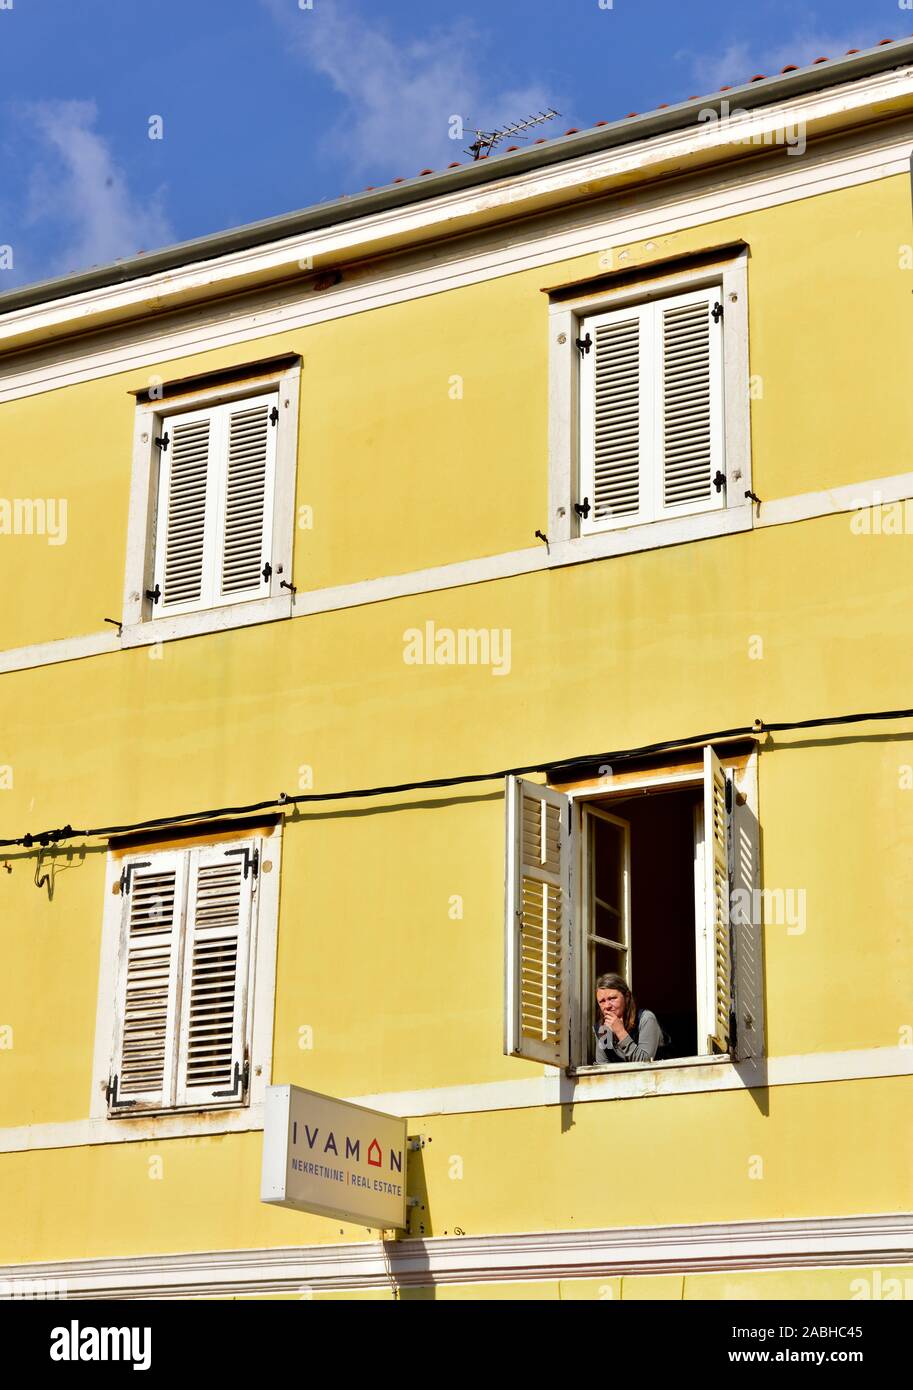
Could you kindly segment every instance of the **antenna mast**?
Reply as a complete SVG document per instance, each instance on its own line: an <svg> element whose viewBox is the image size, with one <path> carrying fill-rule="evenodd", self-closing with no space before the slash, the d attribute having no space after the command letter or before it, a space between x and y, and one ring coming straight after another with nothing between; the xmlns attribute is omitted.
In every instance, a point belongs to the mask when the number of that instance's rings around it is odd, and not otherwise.
<svg viewBox="0 0 913 1390"><path fill-rule="evenodd" d="M472 155L474 160L486 158L499 141L510 136L518 136L522 138L529 129L557 117L560 113L551 108L546 112L540 112L516 122L508 124L491 131L475 130L475 139L465 152Z"/></svg>

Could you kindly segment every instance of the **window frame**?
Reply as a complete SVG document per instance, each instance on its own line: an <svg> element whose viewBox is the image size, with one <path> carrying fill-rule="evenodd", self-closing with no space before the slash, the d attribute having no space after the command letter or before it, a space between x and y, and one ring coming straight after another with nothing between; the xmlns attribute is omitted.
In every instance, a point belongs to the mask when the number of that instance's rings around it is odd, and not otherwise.
<svg viewBox="0 0 913 1390"><path fill-rule="evenodd" d="M122 640L125 647L187 636L199 632L216 631L291 613L293 595L281 582L293 583L293 568L301 363L295 363L267 372L246 374L241 366L233 379L184 391L164 384L153 388L161 398L138 400L135 407L132 467L122 620ZM168 428L168 419L264 396L276 392L279 411L272 490L272 543L270 549L271 576L267 595L172 613L161 613L146 595L155 585L158 516L160 452L154 441Z"/></svg>
<svg viewBox="0 0 913 1390"><path fill-rule="evenodd" d="M214 1121L248 1113L263 1103L271 1077L282 836L280 822L272 826L264 824L178 840L171 845L165 840L123 848L110 848L107 853L92 1083L89 1119L141 1131L145 1128L158 1133L156 1126L167 1119L170 1133L194 1133L199 1127L211 1132ZM145 1105L140 1109L111 1114L106 1094L116 1054L123 931L123 898L118 888L124 863L158 854L189 854L194 850L214 848L221 844L231 847L256 843L260 850L260 867L256 896L252 909L247 965L247 1000L243 1032L249 1061L249 1082L241 1097L201 1104ZM183 957L187 923L182 921L178 960ZM178 1063L178 1049L175 1045L175 1071Z"/></svg>
<svg viewBox="0 0 913 1390"><path fill-rule="evenodd" d="M611 285L570 297L552 297L549 307L549 537L554 543L571 542L579 548L591 547L607 554L632 548L630 541L636 539L639 550L751 528L753 520L750 428L750 375L748 317L748 248L735 255L708 264L662 273L661 267L642 266L643 279L632 282L628 270L625 284ZM580 499L580 353L575 345L585 319L618 309L631 308L714 287L719 288L723 305L722 372L723 464L727 480L725 505L686 511L652 520L622 520L584 527L574 508Z"/></svg>
<svg viewBox="0 0 913 1390"><path fill-rule="evenodd" d="M730 1063L734 1060L732 1053L707 1052L681 1058L655 1059L651 1062L594 1064L580 1060L589 1056L589 1032L593 1015L585 997L588 987L589 913L585 817L588 806L611 805L632 793L704 787L704 775L698 771L671 772L661 768L614 784L611 778L566 790L577 839L577 864L572 868L575 965L571 968L568 1006L571 1020L570 1075L580 1075L628 1072L633 1067L645 1069ZM703 803L695 809L695 862L694 867L696 980L699 1037L706 1036L713 1016L714 972L712 962L713 942L706 939L705 892L705 841L703 837ZM743 765L727 759L724 748L716 748L725 771L733 776L734 790L743 796L749 810L757 822L757 750L750 754ZM760 828L754 853L759 852Z"/></svg>

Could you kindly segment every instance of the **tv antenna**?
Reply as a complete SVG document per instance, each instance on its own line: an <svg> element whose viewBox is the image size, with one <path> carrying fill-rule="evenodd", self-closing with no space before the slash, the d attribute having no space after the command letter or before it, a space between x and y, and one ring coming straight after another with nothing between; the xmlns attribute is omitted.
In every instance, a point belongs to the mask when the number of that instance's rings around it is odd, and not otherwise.
<svg viewBox="0 0 913 1390"><path fill-rule="evenodd" d="M528 130L560 115L558 111L550 108L547 112L540 112L513 123L508 124L491 131L476 129L474 133L476 138L466 150L476 160L486 158L498 142L510 136L523 137Z"/></svg>

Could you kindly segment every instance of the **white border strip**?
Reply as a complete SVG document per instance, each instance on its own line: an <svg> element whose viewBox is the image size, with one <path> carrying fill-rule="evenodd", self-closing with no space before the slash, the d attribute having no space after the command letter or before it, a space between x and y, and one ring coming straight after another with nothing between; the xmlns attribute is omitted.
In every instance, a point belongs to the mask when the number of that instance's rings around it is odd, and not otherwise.
<svg viewBox="0 0 913 1390"><path fill-rule="evenodd" d="M820 1268L847 1269L847 1299L851 1298L852 1269L913 1264L913 1216L902 1212L868 1215L811 1217L760 1221L415 1239L304 1246L0 1265L0 1298L11 1284L25 1297L30 1283L58 1288L67 1299L140 1299L292 1294L304 1299L322 1292L379 1288L618 1277L662 1273L687 1274Z"/></svg>
<svg viewBox="0 0 913 1390"><path fill-rule="evenodd" d="M904 1076L913 1074L913 1050L899 1047L844 1052L803 1054L762 1060L757 1064L694 1060L622 1065L610 1070L584 1070L571 1077L549 1067L542 1077L345 1097L348 1102L413 1120L431 1116L489 1112L658 1096ZM244 1111L149 1117L77 1120L0 1129L0 1152L16 1152L185 1137L263 1129L262 1105L252 1105Z"/></svg>
<svg viewBox="0 0 913 1390"><path fill-rule="evenodd" d="M909 472L762 503L753 518L751 506L733 506L719 512L656 522L620 531L582 537L545 546L448 564L428 569L296 594L291 606L287 598L269 598L127 627L119 640L113 631L53 641L0 653L0 674L114 653L123 648L143 646L272 621L303 617L492 581L714 537L856 511L863 507L913 498L913 474Z"/></svg>
<svg viewBox="0 0 913 1390"><path fill-rule="evenodd" d="M157 316L100 331L90 352L84 338L36 344L1 360L0 402L41 393L81 382L244 343L358 313L470 285L645 240L908 172L911 134L861 129L851 137L828 141L824 149L812 149L801 159L778 158L768 151L750 168L740 161L734 168L679 177L675 182L642 191L633 210L624 194L614 204L610 188L599 207L568 207L517 225L506 245L503 228L473 233L438 247L388 255L345 276L338 287L312 293L302 284L248 291L249 298L227 310L223 302L173 314L165 327ZM649 270L650 262L630 267Z"/></svg>
<svg viewBox="0 0 913 1390"><path fill-rule="evenodd" d="M90 331L94 322L137 314L151 300L159 311L211 294L237 293L250 283L368 256L504 218L516 219L533 210L561 203L590 190L611 192L614 185L629 184L633 174L645 182L676 170L710 165L718 178L720 163L745 158L745 142L755 140L762 151L764 134L774 138L800 122L813 138L838 126L860 128L874 107L880 114L902 111L913 93L913 68L908 65L758 108L736 121L698 122L677 130L517 174L509 173L491 184L460 190L291 237L148 276L10 312L0 318L0 344L45 337L53 331Z"/></svg>

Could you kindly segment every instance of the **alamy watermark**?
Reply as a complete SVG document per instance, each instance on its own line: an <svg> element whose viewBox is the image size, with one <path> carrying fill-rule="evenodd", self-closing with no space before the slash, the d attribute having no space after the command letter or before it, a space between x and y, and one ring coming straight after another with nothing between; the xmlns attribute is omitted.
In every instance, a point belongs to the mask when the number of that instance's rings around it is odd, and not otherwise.
<svg viewBox="0 0 913 1390"><path fill-rule="evenodd" d="M427 620L422 628L410 628L403 632L404 651L403 658L405 665L478 665L491 667L491 674L495 676L509 675L511 668L511 629L476 629L436 627L433 620Z"/></svg>
<svg viewBox="0 0 913 1390"><path fill-rule="evenodd" d="M66 543L67 537L68 503L66 498L0 498L0 536L45 536L49 545L61 545Z"/></svg>
<svg viewBox="0 0 913 1390"><path fill-rule="evenodd" d="M802 888L769 888L759 889L737 888L730 893L730 921L733 925L762 923L769 926L786 926L788 935L803 935L806 929L806 890Z"/></svg>
<svg viewBox="0 0 913 1390"><path fill-rule="evenodd" d="M786 146L788 156L803 155L807 146L806 125L803 120L780 124L774 127L749 131L745 128L755 119L754 114L740 108L731 109L728 99L721 100L719 112L715 107L703 108L698 114L698 121L702 123L719 124L726 127L728 143L745 146Z"/></svg>
<svg viewBox="0 0 913 1390"><path fill-rule="evenodd" d="M855 499L850 503L853 510L849 525L851 532L857 535L913 535L913 499L904 499L886 503L882 501L882 493L876 489L870 499Z"/></svg>

